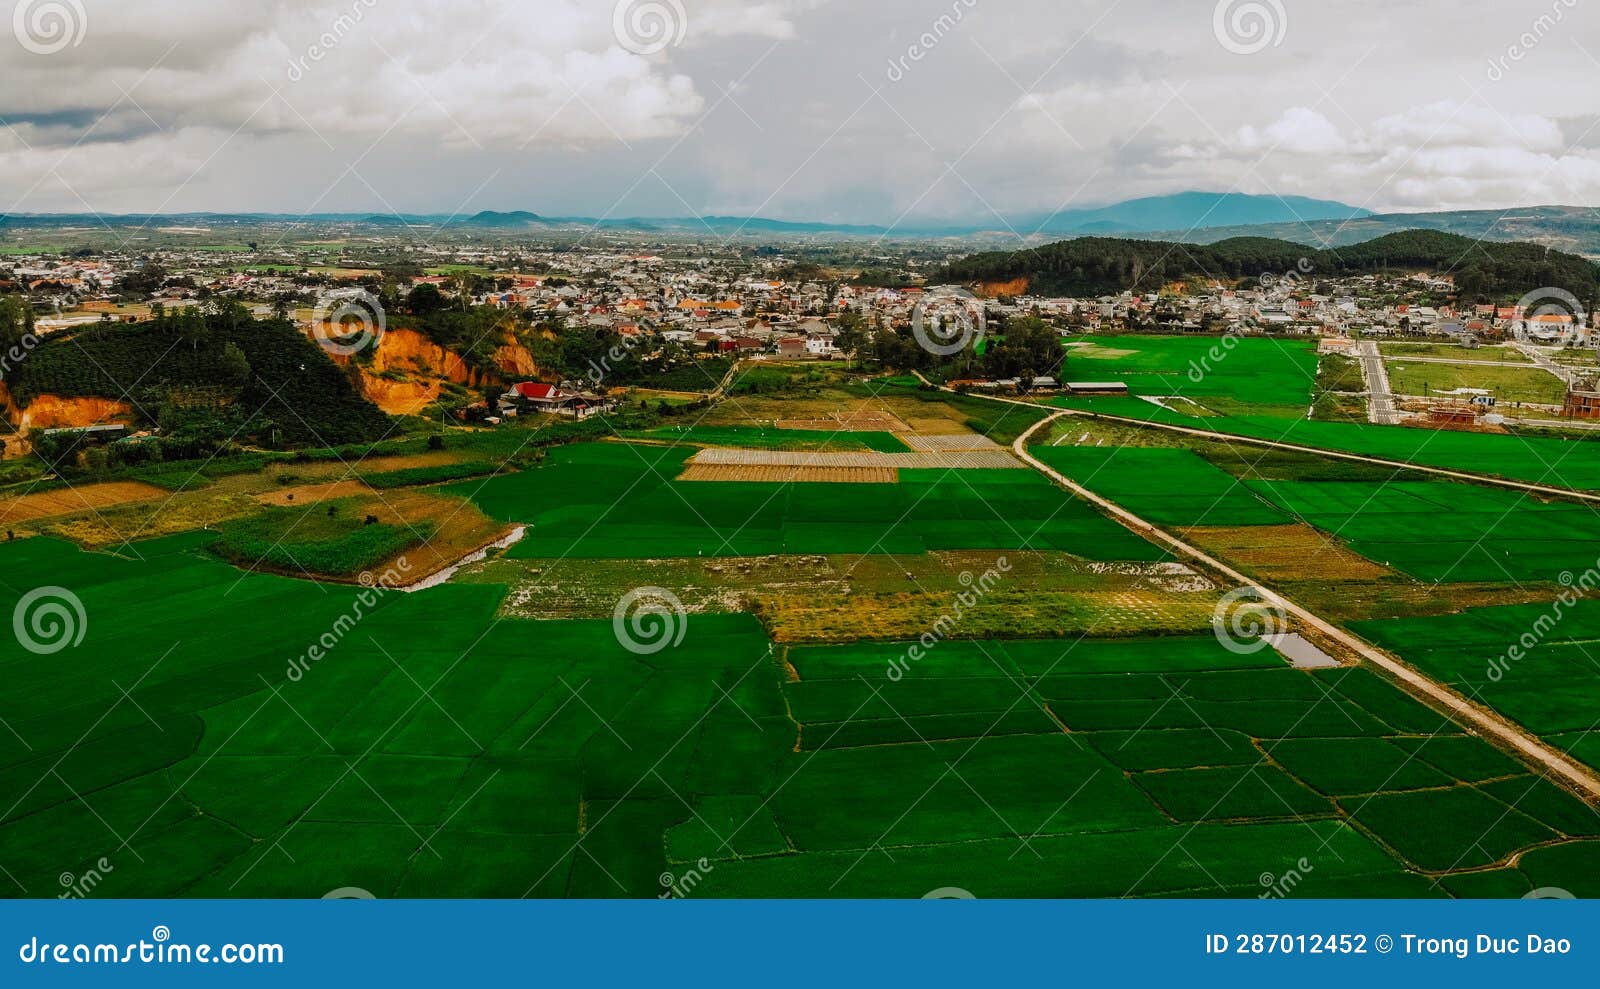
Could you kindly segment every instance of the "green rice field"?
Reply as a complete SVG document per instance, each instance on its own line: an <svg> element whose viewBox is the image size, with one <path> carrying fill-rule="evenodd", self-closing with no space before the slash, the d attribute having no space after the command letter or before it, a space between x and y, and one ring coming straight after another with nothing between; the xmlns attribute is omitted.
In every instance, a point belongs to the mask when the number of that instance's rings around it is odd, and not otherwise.
<svg viewBox="0 0 1600 989"><path fill-rule="evenodd" d="M532 525L529 535L511 551L519 558L634 558L830 553L919 553L939 549L1059 549L1100 560L1157 560L1163 552L1065 495L1033 472L1010 470L901 470L899 484L675 482L693 448L614 444L560 447L538 468L443 489L470 498L491 518Z"/></svg>
<svg viewBox="0 0 1600 989"><path fill-rule="evenodd" d="M776 648L749 615L684 615L681 641L648 655L626 649L610 622L498 619L501 587L451 584L357 608L362 590L240 572L203 554L197 536L140 543L118 558L39 538L0 546L4 574L48 573L83 602L84 641L71 651L42 655L6 644L0 848L15 895L54 896L59 875L110 862L97 896L315 897L351 885L381 896L916 896L953 885L983 896L1260 896L1262 875L1304 872L1295 895L1432 896L1513 895L1554 883L1591 896L1600 858L1593 812L1363 670L1296 671L1270 651L1239 655L1210 637L944 641L887 676L908 643Z"/></svg>

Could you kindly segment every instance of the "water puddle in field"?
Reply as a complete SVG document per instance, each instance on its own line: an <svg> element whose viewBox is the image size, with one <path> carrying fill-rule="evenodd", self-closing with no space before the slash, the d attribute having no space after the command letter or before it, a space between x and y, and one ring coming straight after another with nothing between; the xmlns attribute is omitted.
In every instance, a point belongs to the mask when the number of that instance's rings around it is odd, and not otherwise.
<svg viewBox="0 0 1600 989"><path fill-rule="evenodd" d="M1336 668L1341 665L1338 660L1297 633L1274 633L1261 637L1290 662L1295 669L1321 669Z"/></svg>
<svg viewBox="0 0 1600 989"><path fill-rule="evenodd" d="M465 556L450 566L413 584L395 589L405 593L412 593L440 585L446 582L465 566L484 560L491 550L503 550L520 541L526 535L527 527L519 525L508 535Z"/></svg>

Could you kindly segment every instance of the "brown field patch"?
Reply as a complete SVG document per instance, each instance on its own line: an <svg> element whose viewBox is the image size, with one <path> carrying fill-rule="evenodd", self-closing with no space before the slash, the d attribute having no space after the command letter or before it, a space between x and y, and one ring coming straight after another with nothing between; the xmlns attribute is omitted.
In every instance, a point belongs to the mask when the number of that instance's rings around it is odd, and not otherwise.
<svg viewBox="0 0 1600 989"><path fill-rule="evenodd" d="M820 467L708 464L690 463L676 479L680 481L714 481L788 483L872 483L889 484L898 483L898 470L886 467Z"/></svg>
<svg viewBox="0 0 1600 989"><path fill-rule="evenodd" d="M925 436L939 436L973 434L962 421L951 418L914 417L906 419L907 425L911 432Z"/></svg>
<svg viewBox="0 0 1600 989"><path fill-rule="evenodd" d="M1281 582L1277 588L1291 599L1326 617L1338 621L1364 621L1455 614L1470 608L1519 604L1549 603L1562 589L1553 582L1518 587L1502 583L1431 584L1395 579L1366 582L1344 582L1332 584L1314 578Z"/></svg>
<svg viewBox="0 0 1600 989"><path fill-rule="evenodd" d="M264 504L278 506L294 504L313 504L331 499L366 494L371 490L360 480L341 480L326 483L298 485L256 495L256 499Z"/></svg>
<svg viewBox="0 0 1600 989"><path fill-rule="evenodd" d="M134 502L154 500L167 497L169 493L155 486L137 482L105 482L25 495L0 501L0 525L24 523L39 519L70 515Z"/></svg>
<svg viewBox="0 0 1600 989"><path fill-rule="evenodd" d="M904 432L909 430L909 426L892 412L871 409L833 412L824 417L778 419L775 424L779 429L788 429L831 432L846 431L873 431Z"/></svg>
<svg viewBox="0 0 1600 989"><path fill-rule="evenodd" d="M1283 525L1279 526L1199 527L1180 531L1184 538L1267 581L1290 581L1314 577L1323 582L1350 582L1371 581L1398 576L1395 572L1363 557L1332 538L1307 525Z"/></svg>
<svg viewBox="0 0 1600 989"><path fill-rule="evenodd" d="M515 526L490 519L465 499L440 495L417 489L400 489L376 494L362 503L361 510L376 515L383 523L420 528L419 523L433 523L434 531L424 544L407 549L396 558L404 558L409 567L405 574L405 583L418 581L452 565L461 558L510 533Z"/></svg>
<svg viewBox="0 0 1600 989"><path fill-rule="evenodd" d="M1052 638L1076 634L1123 636L1195 632L1209 628L1216 601L1215 593L1167 593L1139 589L1079 592L1044 591L1004 587L989 594L964 612L952 638L1027 637ZM948 593L849 594L813 593L753 594L750 605L778 643L912 640L930 629L952 608Z"/></svg>

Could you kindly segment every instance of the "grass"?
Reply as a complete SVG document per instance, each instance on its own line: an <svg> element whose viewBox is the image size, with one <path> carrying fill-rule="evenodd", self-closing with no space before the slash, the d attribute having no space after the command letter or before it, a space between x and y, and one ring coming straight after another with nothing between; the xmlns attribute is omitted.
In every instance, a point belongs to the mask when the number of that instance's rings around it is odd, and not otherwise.
<svg viewBox="0 0 1600 989"><path fill-rule="evenodd" d="M1600 673L1592 657L1595 640L1600 639L1600 603L1583 599L1569 605L1546 603L1474 608L1455 614L1358 623L1355 630L1436 678L1495 709L1592 765L1600 764L1600 750L1573 746L1600 718Z"/></svg>
<svg viewBox="0 0 1600 989"><path fill-rule="evenodd" d="M1463 364L1429 363L1407 363L1401 360L1386 361L1392 390L1399 395L1438 396L1440 392L1464 388L1485 389L1491 392L1500 405L1513 405L1525 402L1561 406L1566 392L1566 385L1561 379L1537 367L1506 367Z"/></svg>
<svg viewBox="0 0 1600 989"><path fill-rule="evenodd" d="M1495 346L1472 348L1452 344L1429 343L1384 342L1379 344L1379 351L1386 358L1400 360L1409 357L1424 357L1453 360L1532 364L1531 359L1515 348L1508 346Z"/></svg>

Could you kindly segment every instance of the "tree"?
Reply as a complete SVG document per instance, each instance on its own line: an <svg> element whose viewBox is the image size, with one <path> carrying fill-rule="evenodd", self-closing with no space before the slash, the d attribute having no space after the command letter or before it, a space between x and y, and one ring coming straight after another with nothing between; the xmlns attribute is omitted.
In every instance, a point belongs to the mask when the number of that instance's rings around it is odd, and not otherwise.
<svg viewBox="0 0 1600 989"><path fill-rule="evenodd" d="M252 370L244 352L233 341L228 341L224 346L219 359L219 377L223 384L236 388L242 388L249 382Z"/></svg>
<svg viewBox="0 0 1600 989"><path fill-rule="evenodd" d="M424 283L413 288L407 297L407 306L411 313L423 317L445 310L449 305L448 301L433 283Z"/></svg>
<svg viewBox="0 0 1600 989"><path fill-rule="evenodd" d="M841 314L837 322L838 332L835 342L840 349L851 356L855 366L859 368L861 353L869 342L866 320L856 311L852 309Z"/></svg>

